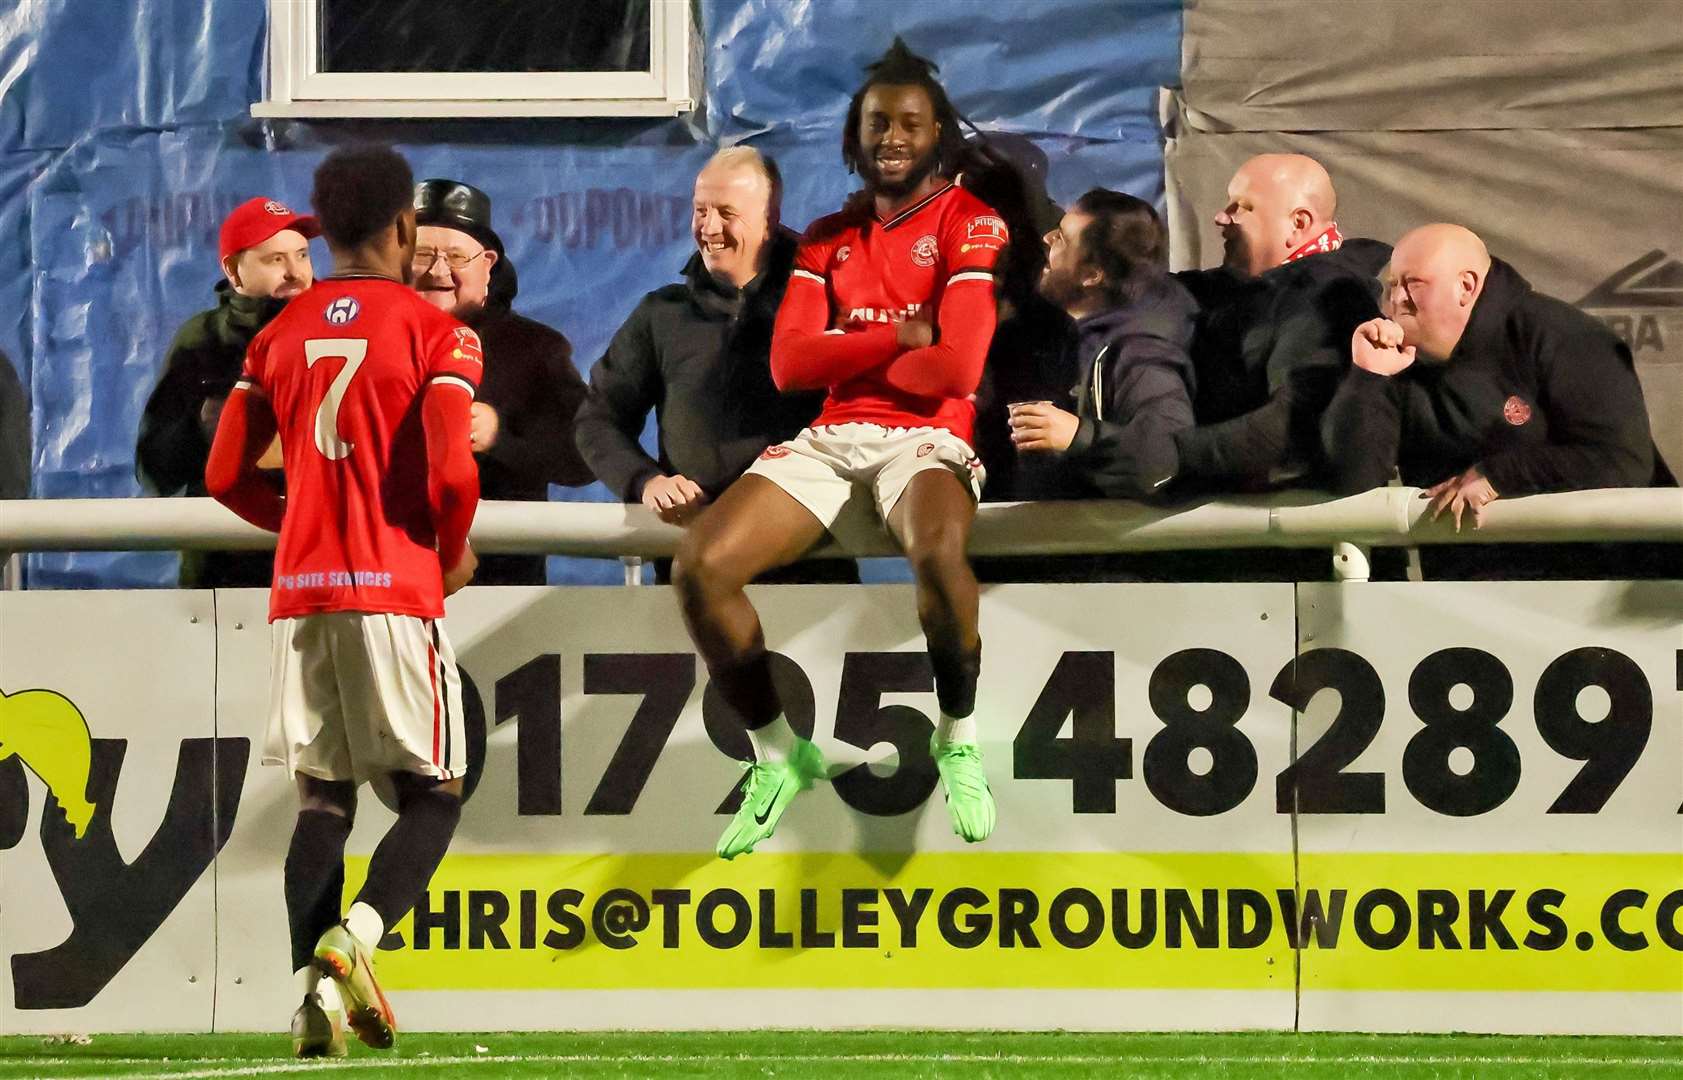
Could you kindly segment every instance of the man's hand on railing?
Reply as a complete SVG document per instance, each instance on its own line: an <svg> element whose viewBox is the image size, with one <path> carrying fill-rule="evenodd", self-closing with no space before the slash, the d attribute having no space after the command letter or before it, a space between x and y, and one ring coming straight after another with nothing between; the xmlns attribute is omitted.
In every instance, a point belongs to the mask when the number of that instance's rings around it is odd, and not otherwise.
<svg viewBox="0 0 1683 1080"><path fill-rule="evenodd" d="M1463 510L1471 510L1473 529L1481 528L1484 522L1485 508L1500 496L1475 465L1456 477L1450 478L1422 491L1419 497L1432 499L1428 510L1434 522L1445 509L1449 510L1455 522L1456 531L1460 532Z"/></svg>
<svg viewBox="0 0 1683 1080"><path fill-rule="evenodd" d="M645 482L642 493L642 505L668 524L686 525L708 501L707 495L697 484L681 474L671 476L656 476Z"/></svg>

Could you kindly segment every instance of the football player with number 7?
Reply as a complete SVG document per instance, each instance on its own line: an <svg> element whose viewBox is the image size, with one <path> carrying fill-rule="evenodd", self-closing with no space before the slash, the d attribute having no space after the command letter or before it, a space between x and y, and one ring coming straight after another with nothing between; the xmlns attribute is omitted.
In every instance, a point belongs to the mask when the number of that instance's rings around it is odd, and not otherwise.
<svg viewBox="0 0 1683 1080"><path fill-rule="evenodd" d="M410 166L390 148L336 149L316 170L312 199L335 270L301 294L251 342L241 376L224 408L205 473L209 493L249 522L280 533L271 595L272 651L271 700L265 763L285 765L295 777L301 805L284 866L284 888L300 1004L291 1023L296 1056L344 1055L343 1021L371 1047L391 1047L396 1021L373 974L373 954L386 931L411 909L443 858L457 824L467 757L459 672L441 625L443 599L467 584L477 564L466 538L480 495L469 439L470 411L482 369L480 342L472 330L425 302L408 284L417 233ZM372 854L365 883L343 919L344 851L362 781L390 782L399 814ZM255 463L278 431L286 466L284 495L259 474Z"/></svg>

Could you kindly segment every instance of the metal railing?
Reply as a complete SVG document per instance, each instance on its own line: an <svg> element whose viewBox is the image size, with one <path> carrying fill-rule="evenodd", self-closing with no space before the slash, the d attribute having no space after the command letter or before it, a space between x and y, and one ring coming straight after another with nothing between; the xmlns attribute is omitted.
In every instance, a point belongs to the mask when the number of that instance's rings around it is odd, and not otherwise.
<svg viewBox="0 0 1683 1080"><path fill-rule="evenodd" d="M1253 497L1223 497L1167 509L1120 501L1067 501L983 504L978 513L969 551L975 555L1061 555L1261 547L1331 549L1337 577L1364 580L1367 547L1437 544L1590 541L1683 541L1683 489L1604 489L1499 500L1486 508L1483 528L1455 530L1447 515L1434 522L1427 517L1428 503L1415 488L1387 487L1340 499L1308 491ZM212 500L203 498L0 500L0 551L262 549L274 546L275 536L248 524ZM639 506L567 502L482 502L470 536L482 553L537 553L594 557L646 558L671 556L683 532ZM828 539L814 554L872 557L898 554L888 535L879 530L852 535L846 545Z"/></svg>

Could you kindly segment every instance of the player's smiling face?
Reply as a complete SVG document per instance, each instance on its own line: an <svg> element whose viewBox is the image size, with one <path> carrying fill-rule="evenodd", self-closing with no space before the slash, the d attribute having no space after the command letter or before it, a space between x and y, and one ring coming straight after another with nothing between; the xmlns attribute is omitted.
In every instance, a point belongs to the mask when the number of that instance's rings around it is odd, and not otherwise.
<svg viewBox="0 0 1683 1080"><path fill-rule="evenodd" d="M905 194L916 188L935 168L940 128L930 96L923 87L915 85L878 84L868 88L861 103L859 136L868 186L883 194Z"/></svg>

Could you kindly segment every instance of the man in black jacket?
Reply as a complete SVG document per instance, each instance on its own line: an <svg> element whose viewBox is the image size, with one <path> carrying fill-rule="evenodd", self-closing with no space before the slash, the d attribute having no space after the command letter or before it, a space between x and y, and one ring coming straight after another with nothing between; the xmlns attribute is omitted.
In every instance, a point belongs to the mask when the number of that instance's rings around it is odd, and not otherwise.
<svg viewBox="0 0 1683 1080"><path fill-rule="evenodd" d="M1056 454L1068 495L1138 499L1160 498L1179 470L1175 436L1193 426L1190 348L1196 306L1185 290L1162 272L1166 242L1160 219L1151 205L1124 193L1095 189L1084 194L1047 236L1048 264L1041 281L1041 293L1076 320L1074 412L1043 402L1015 405L1011 411L1012 440L1021 454Z"/></svg>
<svg viewBox="0 0 1683 1080"><path fill-rule="evenodd" d="M1389 247L1370 240L1342 238L1335 221L1336 199L1331 180L1319 163L1303 155L1265 154L1247 161L1230 181L1228 205L1214 218L1224 237L1225 256L1222 268L1176 274L1199 303L1201 311L1192 351L1197 393L1194 403L1198 426L1178 435L1182 479L1210 491L1255 491L1324 483L1317 425L1346 367L1349 336L1356 325L1378 314L1375 276L1389 256Z"/></svg>
<svg viewBox="0 0 1683 1080"><path fill-rule="evenodd" d="M1513 267L1490 256L1480 238L1460 225L1438 224L1418 228L1401 239L1383 276L1383 317L1362 323L1351 336L1352 363L1325 417L1323 432L1336 490L1353 493L1386 483L1395 467L1407 485L1426 487L1434 516L1448 510L1459 528L1465 513L1478 528L1489 503L1500 497L1607 487L1673 486L1674 482L1655 448L1630 351L1601 322L1559 300L1537 293ZM1504 576L1584 576L1605 571L1566 552L1526 548L1505 557ZM1625 545L1626 554L1643 554L1645 546ZM1467 556L1494 564L1489 551ZM1514 557L1525 558L1526 567L1510 565ZM1457 553L1440 552L1440 564Z"/></svg>
<svg viewBox="0 0 1683 1080"><path fill-rule="evenodd" d="M767 446L793 437L819 413L822 393L780 395L770 376L769 359L772 328L793 264L798 237L779 223L781 183L774 164L750 147L732 147L716 154L696 177L692 226L698 250L683 269L684 280L648 293L625 322L592 372L590 390L577 418L577 445L598 478L624 502L639 502L668 522L685 525L744 472ZM797 564L777 580L856 580L853 566L819 563ZM637 441L651 409L658 420L658 457L651 457Z"/></svg>
<svg viewBox="0 0 1683 1080"><path fill-rule="evenodd" d="M484 375L473 410L472 435L483 500L547 501L549 484L576 486L589 483L593 476L574 445L573 421L587 389L572 360L572 347L561 332L511 311L518 289L517 273L491 223L491 202L480 189L448 179L427 179L416 185L415 200L418 240L414 263L414 284L424 299L462 320L479 334L485 355ZM545 584L544 555L481 555L475 584Z"/></svg>
<svg viewBox="0 0 1683 1080"><path fill-rule="evenodd" d="M311 286L313 275L308 240L321 232L314 217L296 213L277 201L259 195L241 204L225 218L219 233L219 257L224 279L216 282L216 307L193 315L179 328L170 345L162 373L145 406L136 444L136 474L145 492L162 496L205 496L204 476L210 445L224 403L242 369L247 345L289 300ZM269 587L273 572L273 551L183 551L178 583L184 588ZM278 440L258 465L279 485L281 460Z"/></svg>

